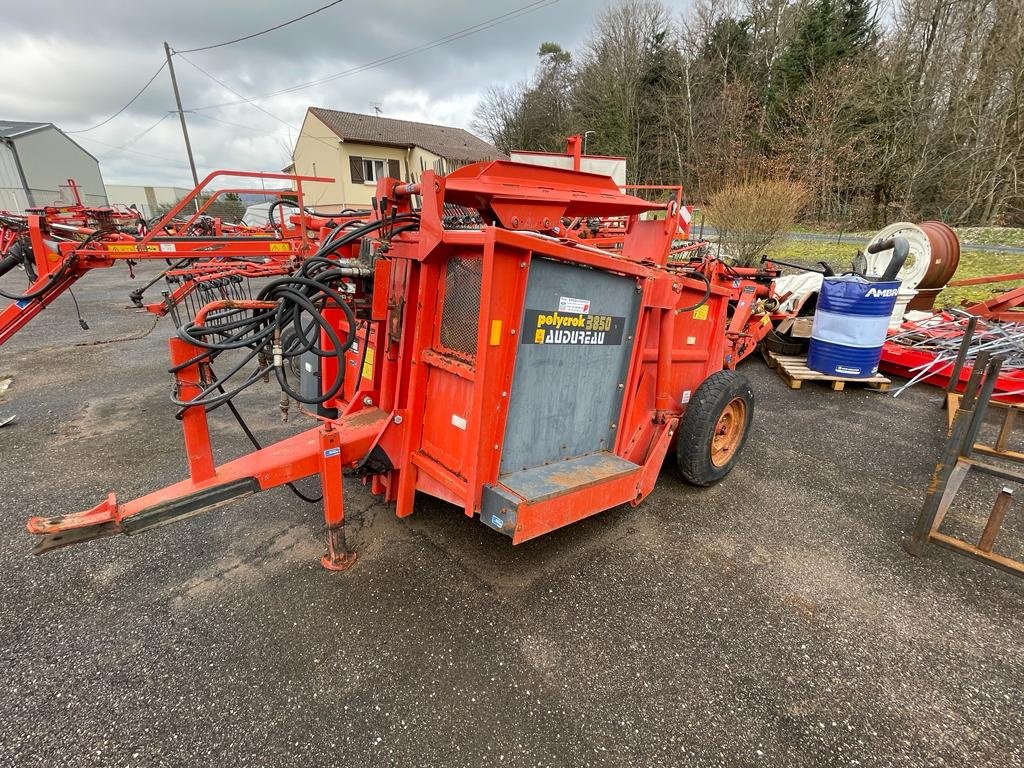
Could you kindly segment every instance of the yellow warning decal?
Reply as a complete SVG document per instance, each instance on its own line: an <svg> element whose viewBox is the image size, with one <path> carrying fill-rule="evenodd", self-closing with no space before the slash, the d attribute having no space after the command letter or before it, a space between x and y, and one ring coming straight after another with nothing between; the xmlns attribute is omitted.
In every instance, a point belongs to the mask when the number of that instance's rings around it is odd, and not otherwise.
<svg viewBox="0 0 1024 768"><path fill-rule="evenodd" d="M134 244L111 244L106 247L111 252L134 252L138 250L137 246Z"/></svg>
<svg viewBox="0 0 1024 768"><path fill-rule="evenodd" d="M368 346L365 351L365 355L362 373L362 378L372 380L373 376L374 358L374 354L375 350Z"/></svg>
<svg viewBox="0 0 1024 768"><path fill-rule="evenodd" d="M704 304L692 311L692 318L695 320L705 320L708 318L709 310L709 304Z"/></svg>
<svg viewBox="0 0 1024 768"><path fill-rule="evenodd" d="M269 251L274 252L285 252L290 250L290 245L287 243L269 243Z"/></svg>

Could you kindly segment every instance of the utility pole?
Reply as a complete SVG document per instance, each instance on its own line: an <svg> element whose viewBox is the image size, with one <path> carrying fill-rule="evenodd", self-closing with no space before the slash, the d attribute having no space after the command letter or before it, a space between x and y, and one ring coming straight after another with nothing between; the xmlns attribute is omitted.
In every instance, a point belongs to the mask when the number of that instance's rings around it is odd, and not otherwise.
<svg viewBox="0 0 1024 768"><path fill-rule="evenodd" d="M185 118L175 73L170 46L167 42L164 42L164 46L175 99L179 116L187 154L194 183L198 188L198 177L192 151Z"/></svg>

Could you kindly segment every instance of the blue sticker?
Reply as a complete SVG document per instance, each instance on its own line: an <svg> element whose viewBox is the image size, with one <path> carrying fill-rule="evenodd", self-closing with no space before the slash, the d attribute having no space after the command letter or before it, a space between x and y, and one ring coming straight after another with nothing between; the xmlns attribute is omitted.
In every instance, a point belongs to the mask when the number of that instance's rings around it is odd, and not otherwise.
<svg viewBox="0 0 1024 768"><path fill-rule="evenodd" d="M23 309L27 307L31 303L32 299L23 299L14 303L19 309Z"/></svg>
<svg viewBox="0 0 1024 768"><path fill-rule="evenodd" d="M492 525L498 528L502 528L504 523L501 517L496 515L492 515Z"/></svg>
<svg viewBox="0 0 1024 768"><path fill-rule="evenodd" d="M340 455L341 449L340 447L335 447L324 451L324 457L328 458Z"/></svg>

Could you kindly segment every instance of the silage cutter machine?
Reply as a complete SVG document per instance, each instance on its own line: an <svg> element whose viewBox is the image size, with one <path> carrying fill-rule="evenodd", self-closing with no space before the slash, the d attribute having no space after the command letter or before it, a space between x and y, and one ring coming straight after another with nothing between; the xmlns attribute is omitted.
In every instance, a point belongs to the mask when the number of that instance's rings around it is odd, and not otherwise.
<svg viewBox="0 0 1024 768"><path fill-rule="evenodd" d="M497 161L469 165L443 177L427 170L417 184L388 178L378 181L372 219L330 238L292 274L273 279L251 300L211 301L169 343L189 471L189 479L125 503L112 494L87 512L30 519L27 529L39 537L36 553L116 533L136 534L305 477L319 476L327 533L323 566L342 571L356 560L345 541L343 477L360 478L404 517L412 513L417 492L446 500L517 544L622 503L637 504L653 490L666 454L674 445L683 477L700 486L723 479L736 462L749 432L754 398L743 375L722 368L727 353L730 296L728 268L708 255L670 264L667 258L682 230L680 199L658 204L621 192L610 177ZM274 377L288 398L317 407L316 427L218 466L214 462L206 411L225 405L239 418L232 397L265 377ZM622 247L602 250L564 236L564 222L575 217L626 217ZM476 227L454 228L446 209L475 211ZM319 376L313 390L294 371L315 369Z"/></svg>

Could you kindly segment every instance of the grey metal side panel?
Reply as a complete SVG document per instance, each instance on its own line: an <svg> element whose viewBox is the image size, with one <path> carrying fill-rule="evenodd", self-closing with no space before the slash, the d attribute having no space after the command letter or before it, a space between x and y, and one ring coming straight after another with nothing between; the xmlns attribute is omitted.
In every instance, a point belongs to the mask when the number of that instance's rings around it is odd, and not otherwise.
<svg viewBox="0 0 1024 768"><path fill-rule="evenodd" d="M5 141L0 141L0 189L23 189L23 182L19 173L12 150Z"/></svg>
<svg viewBox="0 0 1024 768"><path fill-rule="evenodd" d="M613 424L617 422L623 394L620 384L624 384L635 333L640 296L634 279L575 265L537 258L531 264L514 374L500 470L503 474L582 455L611 449L615 436ZM589 301L589 314L623 317L625 321L620 343L603 345L532 344L528 335L535 330L524 322L531 309L554 313L563 297Z"/></svg>
<svg viewBox="0 0 1024 768"><path fill-rule="evenodd" d="M480 519L484 524L512 538L515 530L520 499L499 485L484 485L482 493Z"/></svg>
<svg viewBox="0 0 1024 768"><path fill-rule="evenodd" d="M501 478L501 484L528 502L535 502L561 495L603 482L639 470L639 466L611 453L601 452L504 475Z"/></svg>
<svg viewBox="0 0 1024 768"><path fill-rule="evenodd" d="M319 398L321 394L321 359L311 350L299 356L298 361L300 366L299 385L299 392L304 396L311 399Z"/></svg>

